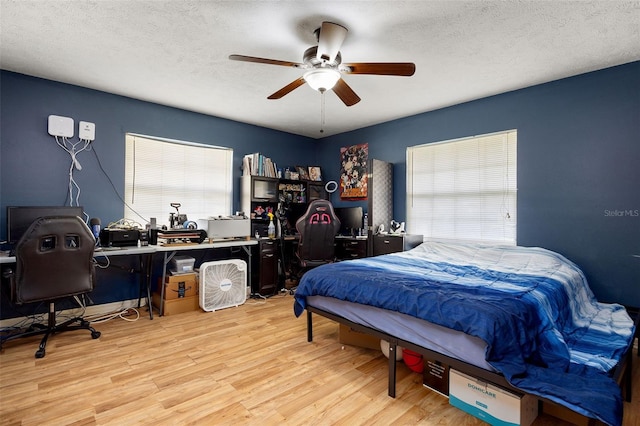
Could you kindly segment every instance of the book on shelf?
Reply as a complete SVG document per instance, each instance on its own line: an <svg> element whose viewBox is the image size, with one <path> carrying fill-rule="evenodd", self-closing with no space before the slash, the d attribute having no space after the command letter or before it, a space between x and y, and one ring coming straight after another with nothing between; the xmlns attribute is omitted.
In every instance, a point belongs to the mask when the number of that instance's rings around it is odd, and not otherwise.
<svg viewBox="0 0 640 426"><path fill-rule="evenodd" d="M247 176L247 175L271 177L276 178L277 176L277 164L271 160L272 159L259 153L252 153L244 156L243 161L243 175Z"/></svg>

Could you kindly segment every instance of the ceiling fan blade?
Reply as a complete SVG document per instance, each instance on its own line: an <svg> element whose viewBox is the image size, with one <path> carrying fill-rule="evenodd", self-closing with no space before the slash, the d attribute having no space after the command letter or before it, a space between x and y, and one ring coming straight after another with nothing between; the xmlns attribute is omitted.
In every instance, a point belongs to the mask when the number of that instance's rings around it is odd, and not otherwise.
<svg viewBox="0 0 640 426"><path fill-rule="evenodd" d="M299 87L305 83L304 77L300 77L281 89L272 94L273 95L268 96L268 99L279 99L286 95L295 89Z"/></svg>
<svg viewBox="0 0 640 426"><path fill-rule="evenodd" d="M347 34L348 30L343 26L330 22L323 22L321 26L318 38L317 59L322 61L333 62L340 50L342 44Z"/></svg>
<svg viewBox="0 0 640 426"><path fill-rule="evenodd" d="M286 61L248 56L242 55L233 54L229 56L230 61L231 60L267 64L284 66L295 67L304 67L303 64Z"/></svg>
<svg viewBox="0 0 640 426"><path fill-rule="evenodd" d="M361 99L342 78L337 81L337 82L333 88L333 90L336 94L343 102L348 107L358 103Z"/></svg>
<svg viewBox="0 0 640 426"><path fill-rule="evenodd" d="M352 74L388 75L397 76L412 76L415 72L415 63L402 62L404 63L356 63L342 64L341 68L344 72Z"/></svg>

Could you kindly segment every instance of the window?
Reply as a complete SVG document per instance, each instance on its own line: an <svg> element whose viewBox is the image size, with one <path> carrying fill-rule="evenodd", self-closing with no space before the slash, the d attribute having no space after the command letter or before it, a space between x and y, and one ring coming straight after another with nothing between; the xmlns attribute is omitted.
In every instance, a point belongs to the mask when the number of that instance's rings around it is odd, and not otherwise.
<svg viewBox="0 0 640 426"><path fill-rule="evenodd" d="M427 238L477 241L493 243L516 244L516 222L517 176L516 172L517 130L503 132L407 148L407 228L411 233L422 234Z"/></svg>
<svg viewBox="0 0 640 426"><path fill-rule="evenodd" d="M143 220L146 224L152 216L158 219L158 224L168 223L169 213L176 211L170 204L181 203L180 214L187 214L189 221L220 215L230 215L232 207L232 169L233 149L127 134L126 139L125 184L125 199L124 218L136 221Z"/></svg>

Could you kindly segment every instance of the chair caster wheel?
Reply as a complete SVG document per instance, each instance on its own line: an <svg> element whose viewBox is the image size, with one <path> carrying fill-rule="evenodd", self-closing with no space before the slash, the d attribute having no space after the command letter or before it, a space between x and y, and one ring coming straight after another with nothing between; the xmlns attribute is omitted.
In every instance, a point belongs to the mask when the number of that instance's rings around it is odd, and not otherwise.
<svg viewBox="0 0 640 426"><path fill-rule="evenodd" d="M45 355L45 349L43 348L39 349L38 349L35 354L35 358L43 358Z"/></svg>
<svg viewBox="0 0 640 426"><path fill-rule="evenodd" d="M94 339L96 339L100 337L101 333L102 332L96 331L95 331L91 333L91 337Z"/></svg>

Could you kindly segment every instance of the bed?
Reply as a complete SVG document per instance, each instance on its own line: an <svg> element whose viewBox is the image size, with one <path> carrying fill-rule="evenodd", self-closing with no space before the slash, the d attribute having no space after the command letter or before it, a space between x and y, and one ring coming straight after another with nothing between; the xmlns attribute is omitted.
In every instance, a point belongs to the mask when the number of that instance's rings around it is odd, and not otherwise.
<svg viewBox="0 0 640 426"><path fill-rule="evenodd" d="M295 294L294 312L298 317L307 309L308 341L312 339L312 311L389 341L391 350L400 345L446 362L455 368L496 384L521 391L564 406L582 415L612 425L620 425L622 418L622 395L619 383L626 371L627 397L630 399L631 349L636 326L622 305L598 303L591 291L584 275L578 267L560 254L540 248L426 242L409 251L324 265L309 271L303 276ZM395 396L395 362L389 356L389 395Z"/></svg>

